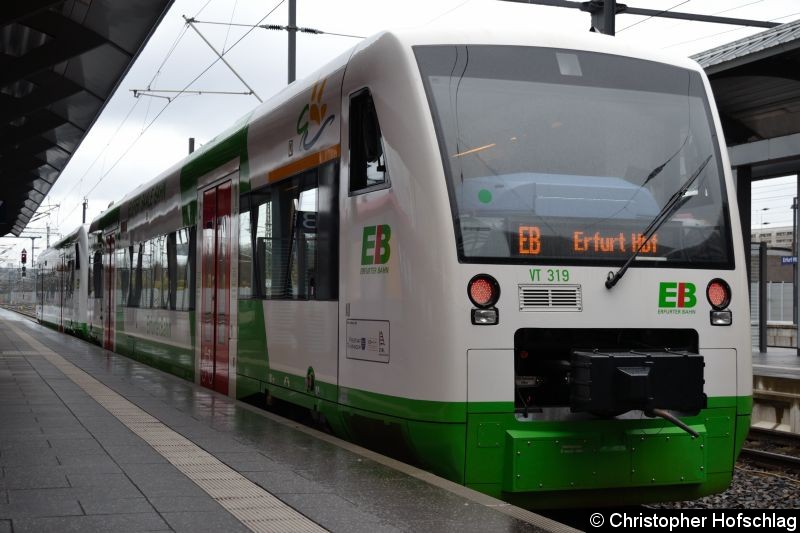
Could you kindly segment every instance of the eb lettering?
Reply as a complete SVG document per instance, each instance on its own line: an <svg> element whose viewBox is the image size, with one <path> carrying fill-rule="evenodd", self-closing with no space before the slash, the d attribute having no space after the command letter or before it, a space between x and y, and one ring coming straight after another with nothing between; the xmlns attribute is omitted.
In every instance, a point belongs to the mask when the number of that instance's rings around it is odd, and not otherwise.
<svg viewBox="0 0 800 533"><path fill-rule="evenodd" d="M390 244L391 232L391 227L386 224L381 225L363 227L362 244L361 265L364 266L386 264L389 260L391 252Z"/></svg>
<svg viewBox="0 0 800 533"><path fill-rule="evenodd" d="M694 308L697 302L696 291L696 284L681 282L661 282L659 288L659 308Z"/></svg>

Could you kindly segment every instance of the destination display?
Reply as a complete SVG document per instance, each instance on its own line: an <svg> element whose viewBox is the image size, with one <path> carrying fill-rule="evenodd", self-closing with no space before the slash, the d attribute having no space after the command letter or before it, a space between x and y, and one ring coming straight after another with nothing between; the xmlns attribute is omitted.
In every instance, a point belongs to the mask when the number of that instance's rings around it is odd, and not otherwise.
<svg viewBox="0 0 800 533"><path fill-rule="evenodd" d="M465 254L476 257L517 259L523 261L567 260L616 263L627 259L638 250L637 261L717 261L725 250L719 246L723 238L720 227L680 214L663 224L648 240L643 233L653 219L634 219L618 220L598 218L517 216L471 218L462 220L461 227L462 246Z"/></svg>
<svg viewBox="0 0 800 533"><path fill-rule="evenodd" d="M607 256L626 255L638 250L640 256L652 256L657 257L659 253L659 237L657 232L648 240L642 232L573 230L555 235L546 235L538 225L517 225L516 253L521 256L538 256L544 251L545 256L562 255L576 255Z"/></svg>

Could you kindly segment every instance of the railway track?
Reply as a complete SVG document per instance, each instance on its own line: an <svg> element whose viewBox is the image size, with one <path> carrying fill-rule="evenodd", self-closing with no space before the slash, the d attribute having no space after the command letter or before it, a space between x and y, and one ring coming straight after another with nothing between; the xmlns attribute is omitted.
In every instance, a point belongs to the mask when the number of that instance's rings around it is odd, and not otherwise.
<svg viewBox="0 0 800 533"><path fill-rule="evenodd" d="M742 448L741 457L756 463L768 466L773 466L784 469L789 469L800 472L800 457L767 451L749 448Z"/></svg>
<svg viewBox="0 0 800 533"><path fill-rule="evenodd" d="M21 305L9 304L0 304L0 307L13 311L31 318L36 318L35 306L28 304Z"/></svg>
<svg viewBox="0 0 800 533"><path fill-rule="evenodd" d="M742 459L766 466L775 467L800 474L800 435L790 433L752 428L741 454Z"/></svg>

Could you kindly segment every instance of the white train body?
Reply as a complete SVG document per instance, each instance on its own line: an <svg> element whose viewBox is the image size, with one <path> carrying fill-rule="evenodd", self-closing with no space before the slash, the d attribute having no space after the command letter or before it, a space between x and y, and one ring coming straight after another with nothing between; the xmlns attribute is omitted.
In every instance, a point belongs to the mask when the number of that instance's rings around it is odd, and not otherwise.
<svg viewBox="0 0 800 533"><path fill-rule="evenodd" d="M739 215L719 120L705 74L690 60L648 52L602 36L572 37L506 30L379 33L304 80L293 84L190 157L131 194L93 222L89 240L102 259L103 276L88 303L90 330L109 347L252 403L271 396L321 412L335 432L421 464L451 479L529 506L628 502L691 497L723 489L729 483L735 456L748 428L751 391L749 304ZM678 416L698 437L652 415L662 407ZM604 282L638 249L639 257L611 289ZM474 301L484 289L499 297L485 306ZM663 457L687 456L681 465L664 468ZM666 220L645 239L647 223L660 217ZM648 441L637 456L633 441ZM482 285L467 294L477 275Z"/></svg>

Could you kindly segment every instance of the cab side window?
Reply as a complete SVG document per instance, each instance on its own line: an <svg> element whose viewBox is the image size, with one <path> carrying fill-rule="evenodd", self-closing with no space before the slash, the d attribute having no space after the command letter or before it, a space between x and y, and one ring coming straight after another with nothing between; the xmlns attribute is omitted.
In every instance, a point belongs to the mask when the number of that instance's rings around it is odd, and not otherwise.
<svg viewBox="0 0 800 533"><path fill-rule="evenodd" d="M389 182L382 137L377 115L371 93L367 88L352 95L350 99L349 126L350 159L349 190L350 195L388 187Z"/></svg>

